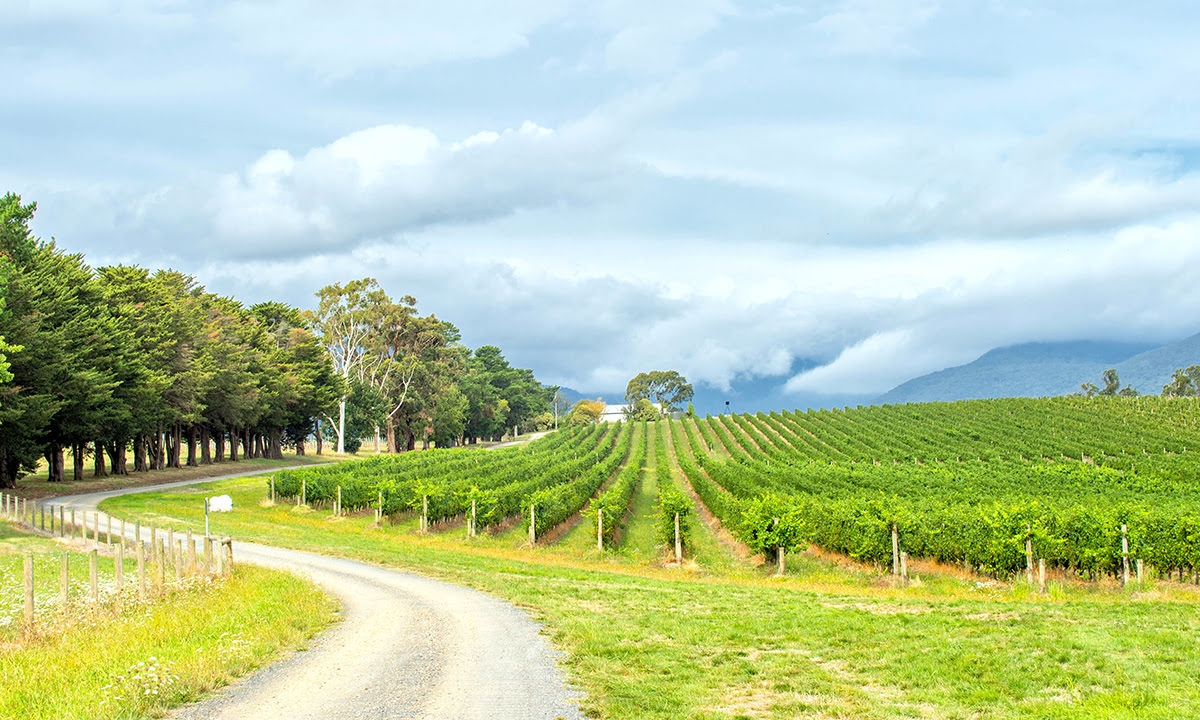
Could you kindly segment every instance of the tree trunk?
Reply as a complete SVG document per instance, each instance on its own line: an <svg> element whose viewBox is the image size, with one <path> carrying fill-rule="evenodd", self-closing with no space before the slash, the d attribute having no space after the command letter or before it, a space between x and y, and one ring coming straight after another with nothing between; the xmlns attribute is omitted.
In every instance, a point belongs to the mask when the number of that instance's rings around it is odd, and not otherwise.
<svg viewBox="0 0 1200 720"><path fill-rule="evenodd" d="M268 445L268 457L272 459L283 460L282 447L282 432L280 428L272 428L269 430Z"/></svg>
<svg viewBox="0 0 1200 720"><path fill-rule="evenodd" d="M199 465L197 457L197 450L198 434L196 426L189 426L187 430L187 459L186 464L190 467L195 467Z"/></svg>
<svg viewBox="0 0 1200 720"><path fill-rule="evenodd" d="M166 468L166 450L167 436L164 432L160 423L155 434L155 461L151 468L160 470Z"/></svg>
<svg viewBox="0 0 1200 720"><path fill-rule="evenodd" d="M94 466L93 477L96 478L104 477L108 475L106 468L105 455L102 442L98 440L94 442Z"/></svg>
<svg viewBox="0 0 1200 720"><path fill-rule="evenodd" d="M397 441L397 436L395 424L389 420L386 425L386 441L387 451L390 453L395 453L399 452Z"/></svg>
<svg viewBox="0 0 1200 720"><path fill-rule="evenodd" d="M306 453L306 449L307 433L302 432L299 437L296 443L296 456L304 456Z"/></svg>
<svg viewBox="0 0 1200 720"><path fill-rule="evenodd" d="M254 436L255 456L259 458L263 458L270 457L266 449L263 435L259 433L255 433Z"/></svg>
<svg viewBox="0 0 1200 720"><path fill-rule="evenodd" d="M169 459L169 466L173 468L180 468L182 464L182 445L183 437L181 424L175 422L171 427L170 431L171 437L171 451Z"/></svg>
<svg viewBox="0 0 1200 720"><path fill-rule="evenodd" d="M0 488L15 488L17 476L20 466L19 460L4 449L0 447Z"/></svg>
<svg viewBox="0 0 1200 720"><path fill-rule="evenodd" d="M345 418L346 398L342 398L339 402L339 423L337 435L337 452L339 455L345 453Z"/></svg>
<svg viewBox="0 0 1200 720"><path fill-rule="evenodd" d="M406 451L411 451L415 450L415 433L410 429L406 430Z"/></svg>
<svg viewBox="0 0 1200 720"><path fill-rule="evenodd" d="M57 443L51 443L44 452L44 456L47 461L47 478L49 482L63 482L65 479L64 469L65 463L63 455L63 446Z"/></svg>
<svg viewBox="0 0 1200 720"><path fill-rule="evenodd" d="M125 441L116 441L107 445L108 454L113 475L128 475L126 456Z"/></svg>
<svg viewBox="0 0 1200 720"><path fill-rule="evenodd" d="M238 462L238 451L237 447L239 441L238 437L239 435L236 429L231 428L229 431L229 458L230 462Z"/></svg>
<svg viewBox="0 0 1200 720"><path fill-rule="evenodd" d="M134 452L134 472L148 472L147 453L146 445L147 441L144 433L137 433L134 438L133 442Z"/></svg>
<svg viewBox="0 0 1200 720"><path fill-rule="evenodd" d="M224 430L219 430L213 437L215 448L215 461L222 464L225 460L225 434Z"/></svg>
<svg viewBox="0 0 1200 720"><path fill-rule="evenodd" d="M212 463L210 448L210 433L207 426L202 425L199 429L200 457L200 464L207 465Z"/></svg>
<svg viewBox="0 0 1200 720"><path fill-rule="evenodd" d="M323 439L322 437L320 420L319 419L315 421L315 433L316 455L320 456L323 452Z"/></svg>
<svg viewBox="0 0 1200 720"><path fill-rule="evenodd" d="M83 480L84 468L85 445L81 443L74 443L72 447L73 463L73 480L78 481Z"/></svg>

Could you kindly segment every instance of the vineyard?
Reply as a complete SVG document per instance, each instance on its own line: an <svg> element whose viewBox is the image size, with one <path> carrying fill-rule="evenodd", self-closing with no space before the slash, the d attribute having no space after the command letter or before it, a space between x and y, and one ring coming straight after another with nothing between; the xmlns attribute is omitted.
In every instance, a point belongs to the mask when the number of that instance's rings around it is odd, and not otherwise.
<svg viewBox="0 0 1200 720"><path fill-rule="evenodd" d="M276 475L277 495L318 505L333 502L340 488L342 509L380 512L393 519L420 514L420 529L438 531L464 521L471 529L500 533L519 525L535 539L583 514L605 548L618 545L630 501L644 473L657 478L656 538L670 546L678 514L685 547L696 510L688 491L739 540L763 555L814 545L870 563L888 564L893 558L893 533L908 556L958 564L1004 578L1027 567L1029 552L1049 567L1091 578L1120 571L1126 558L1138 559L1158 573L1192 574L1200 564L1200 503L1195 495L1200 443L1197 407L1187 399L1070 397L1046 399L1006 399L713 417L564 429L523 447L493 450L454 449L380 456L347 465L290 470ZM671 484L676 469L686 481L686 489Z"/></svg>

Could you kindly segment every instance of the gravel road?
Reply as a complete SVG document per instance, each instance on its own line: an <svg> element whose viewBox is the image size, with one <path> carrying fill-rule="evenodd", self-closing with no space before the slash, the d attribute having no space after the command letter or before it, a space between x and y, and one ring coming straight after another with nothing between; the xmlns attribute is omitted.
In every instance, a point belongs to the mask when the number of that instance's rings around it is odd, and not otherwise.
<svg viewBox="0 0 1200 720"><path fill-rule="evenodd" d="M341 621L312 641L307 649L293 654L234 683L205 700L176 710L172 717L251 720L320 718L364 720L386 718L555 720L583 718L577 707L578 692L568 686L556 662L558 653L540 633L538 625L522 611L492 596L448 583L354 561L235 541L235 560L290 571L311 579L339 598L343 606ZM245 474L51 499L42 502L93 511L104 498L260 473Z"/></svg>

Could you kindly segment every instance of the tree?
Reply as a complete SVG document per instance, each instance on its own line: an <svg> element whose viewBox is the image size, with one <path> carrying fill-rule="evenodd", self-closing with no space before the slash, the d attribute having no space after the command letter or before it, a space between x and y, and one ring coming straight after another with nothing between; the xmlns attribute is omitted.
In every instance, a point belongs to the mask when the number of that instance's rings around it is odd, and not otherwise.
<svg viewBox="0 0 1200 720"><path fill-rule="evenodd" d="M567 425L580 425L595 424L599 422L603 415L607 406L602 399L593 400L581 399L575 403L567 417Z"/></svg>
<svg viewBox="0 0 1200 720"><path fill-rule="evenodd" d="M1200 365L1194 365L1184 369L1177 369L1173 374L1171 381L1164 385L1161 395L1169 397L1195 397L1200 395Z"/></svg>
<svg viewBox="0 0 1200 720"><path fill-rule="evenodd" d="M695 419L697 415L692 402L688 402L685 414L688 418Z"/></svg>
<svg viewBox="0 0 1200 720"><path fill-rule="evenodd" d="M627 406L632 410L639 399L645 398L658 403L664 413L678 412L684 403L690 402L694 395L693 387L677 371L653 371L640 373L628 382L625 398Z"/></svg>
<svg viewBox="0 0 1200 720"><path fill-rule="evenodd" d="M659 419L660 415L659 409L647 398L638 398L634 406L632 412L625 412L626 419L634 421L654 421Z"/></svg>
<svg viewBox="0 0 1200 720"><path fill-rule="evenodd" d="M334 369L348 384L352 377L362 383L366 363L370 361L369 346L376 339L372 336L378 325L378 307L388 301L374 278L365 278L342 285L336 282L317 291L318 309L307 314L305 318L321 340L332 359ZM336 435L337 452L345 452L346 428L345 412L348 395L344 394L339 400L337 421L327 416Z"/></svg>
<svg viewBox="0 0 1200 720"><path fill-rule="evenodd" d="M1087 397L1100 396L1121 396L1130 397L1138 395L1137 391L1128 385L1124 388L1121 388L1117 371L1109 368L1102 373L1103 388L1099 388L1095 384L1086 382L1081 384L1081 393Z"/></svg>
<svg viewBox="0 0 1200 720"><path fill-rule="evenodd" d="M551 406L553 414L553 427L557 429L560 418L565 418L571 407L570 400L558 386L552 388Z"/></svg>

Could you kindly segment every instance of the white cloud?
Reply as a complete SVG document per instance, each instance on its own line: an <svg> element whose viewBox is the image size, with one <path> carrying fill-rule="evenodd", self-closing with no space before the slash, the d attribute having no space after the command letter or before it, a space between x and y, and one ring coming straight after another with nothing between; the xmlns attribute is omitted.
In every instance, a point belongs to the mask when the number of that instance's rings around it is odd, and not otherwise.
<svg viewBox="0 0 1200 720"><path fill-rule="evenodd" d="M842 0L839 6L813 23L814 28L829 37L835 51L848 54L911 53L916 50L907 42L909 34L935 16L939 9L939 3L928 0Z"/></svg>

